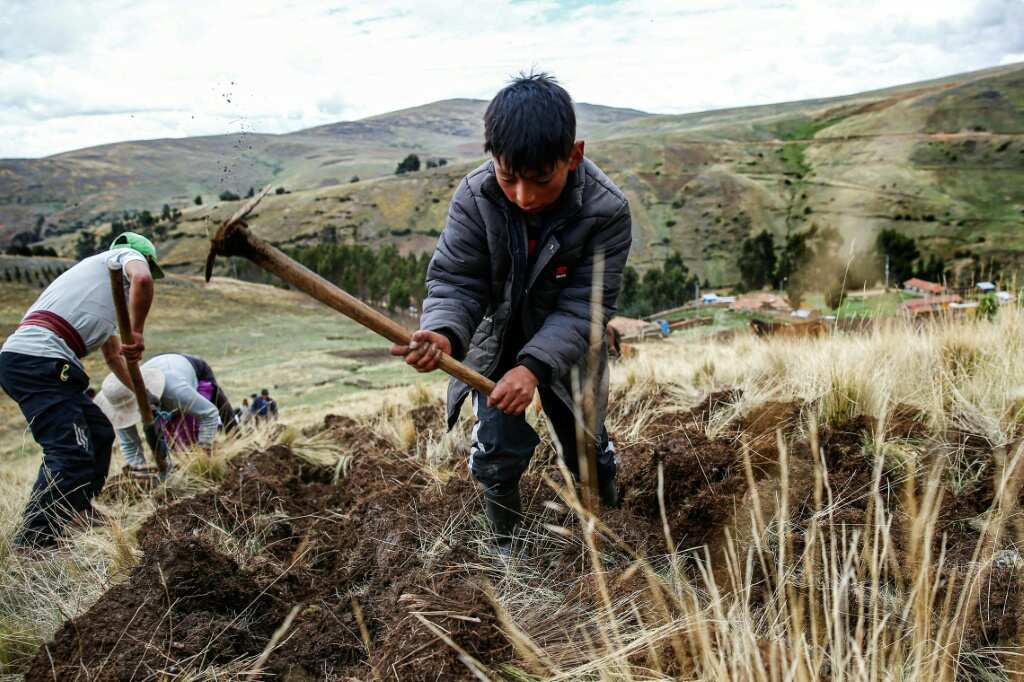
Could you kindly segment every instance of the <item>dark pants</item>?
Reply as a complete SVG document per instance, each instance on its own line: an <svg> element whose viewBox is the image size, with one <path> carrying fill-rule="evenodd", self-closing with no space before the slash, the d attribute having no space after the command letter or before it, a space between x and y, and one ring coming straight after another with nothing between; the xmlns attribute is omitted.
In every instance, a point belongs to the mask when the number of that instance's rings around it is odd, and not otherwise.
<svg viewBox="0 0 1024 682"><path fill-rule="evenodd" d="M470 469L475 479L492 495L507 495L517 488L520 477L527 468L534 451L541 440L523 416L508 415L493 407L487 406L487 397L475 391L472 395L473 409L478 421L473 431L470 460ZM556 444L567 467L577 479L579 474L575 419L571 410L550 389L540 388L539 393L544 411L554 433ZM603 424L597 442L597 457L598 481L604 481L615 476L616 470L615 452Z"/></svg>
<svg viewBox="0 0 1024 682"><path fill-rule="evenodd" d="M21 545L47 546L54 544L65 522L71 517L91 510L91 499L101 491L108 472L115 433L108 419L84 392L88 388L89 378L78 366L66 361L52 358L40 358L4 351L0 356L0 386L19 406L29 425L34 438L43 450L43 458L31 497L24 513L23 526L15 542Z"/></svg>

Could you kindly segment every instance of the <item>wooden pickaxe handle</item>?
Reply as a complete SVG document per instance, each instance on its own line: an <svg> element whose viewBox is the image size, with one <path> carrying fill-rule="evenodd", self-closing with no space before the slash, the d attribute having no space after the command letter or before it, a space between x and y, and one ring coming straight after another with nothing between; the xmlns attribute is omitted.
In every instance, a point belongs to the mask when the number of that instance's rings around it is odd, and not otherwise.
<svg viewBox="0 0 1024 682"><path fill-rule="evenodd" d="M205 272L206 280L210 280L216 255L244 257L293 286L395 344L408 345L411 340L411 331L302 265L265 241L252 234L243 220L269 191L267 187L241 207L234 215L222 224L212 239ZM493 381L444 353L439 364L439 369L489 396L495 385Z"/></svg>
<svg viewBox="0 0 1024 682"><path fill-rule="evenodd" d="M161 478L167 475L166 446L162 441L162 436L156 432L153 413L142 373L137 362L124 358L132 384L132 387L142 418L147 440L155 459ZM131 344L134 340L131 333L131 322L124 294L123 274L121 264L111 263L109 267L111 290L116 312L119 334L122 344Z"/></svg>

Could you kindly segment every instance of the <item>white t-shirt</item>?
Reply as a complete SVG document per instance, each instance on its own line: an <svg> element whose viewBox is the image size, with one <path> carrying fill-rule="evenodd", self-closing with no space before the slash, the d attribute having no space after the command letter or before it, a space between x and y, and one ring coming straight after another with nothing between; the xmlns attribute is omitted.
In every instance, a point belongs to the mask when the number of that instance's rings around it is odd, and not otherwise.
<svg viewBox="0 0 1024 682"><path fill-rule="evenodd" d="M195 417L198 421L198 445L207 446L212 444L221 421L217 407L198 392L198 380L193 366L185 356L178 354L164 354L152 358L143 364L143 368L155 368L163 372L166 381L164 390L158 406L163 410L170 412L175 411ZM135 425L117 431L123 455L127 463L132 466L142 466L146 463L141 439Z"/></svg>
<svg viewBox="0 0 1024 682"><path fill-rule="evenodd" d="M77 330L85 344L87 353L91 353L101 346L117 330L116 313L110 288L109 263L118 263L123 267L133 261L147 262L145 257L131 249L122 248L98 254L84 259L58 277L45 289L25 315L37 311L49 311L61 317ZM8 338L0 350L38 357L67 360L81 367L80 361L64 341L55 333L43 327L27 326L19 328ZM124 294L127 298L130 279L125 271Z"/></svg>

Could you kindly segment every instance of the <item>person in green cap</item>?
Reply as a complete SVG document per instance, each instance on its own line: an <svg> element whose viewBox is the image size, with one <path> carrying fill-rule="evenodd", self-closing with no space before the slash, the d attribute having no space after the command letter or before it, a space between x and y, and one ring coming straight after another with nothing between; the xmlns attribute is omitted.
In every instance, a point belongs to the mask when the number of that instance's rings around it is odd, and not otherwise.
<svg viewBox="0 0 1024 682"><path fill-rule="evenodd" d="M84 259L58 277L41 294L0 349L0 386L19 406L43 452L42 463L14 544L17 549L53 548L68 521L91 522L94 514L91 501L101 491L109 469L114 429L100 408L85 394L90 382L81 360L99 347L110 370L126 385L131 385L125 359L139 361L145 348L144 328L154 295L154 279L163 278L151 240L130 231L117 236L107 251ZM109 269L120 266L125 276L125 296L130 310L132 343L122 345L117 334L116 314L110 287Z"/></svg>

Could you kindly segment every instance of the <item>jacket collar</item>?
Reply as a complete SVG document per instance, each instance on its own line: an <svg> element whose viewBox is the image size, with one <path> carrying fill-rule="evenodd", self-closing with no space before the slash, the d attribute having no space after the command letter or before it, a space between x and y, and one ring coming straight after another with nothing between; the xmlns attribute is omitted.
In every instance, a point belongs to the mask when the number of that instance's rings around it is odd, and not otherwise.
<svg viewBox="0 0 1024 682"><path fill-rule="evenodd" d="M585 157L574 172L572 172L567 180L567 185L570 189L570 198L554 213L553 222L560 222L574 215L582 209L586 177L585 165L589 162ZM509 213L514 207L504 194L497 182L493 159L486 164L486 177L481 186L482 192L490 199Z"/></svg>

